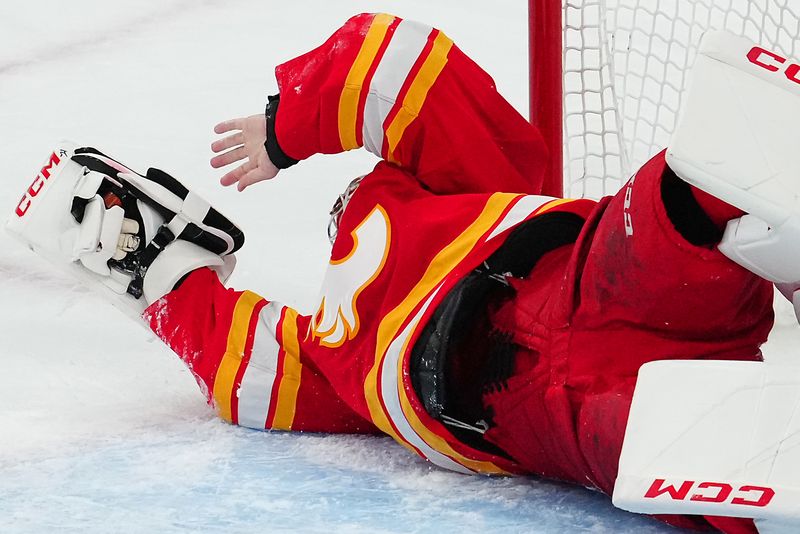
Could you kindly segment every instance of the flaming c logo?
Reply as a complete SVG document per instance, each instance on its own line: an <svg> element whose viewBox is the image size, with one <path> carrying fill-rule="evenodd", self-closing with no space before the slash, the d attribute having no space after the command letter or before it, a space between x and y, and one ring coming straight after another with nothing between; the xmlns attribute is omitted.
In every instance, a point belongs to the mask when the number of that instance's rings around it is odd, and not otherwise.
<svg viewBox="0 0 800 534"><path fill-rule="evenodd" d="M357 300L361 292L378 277L384 266L388 255L390 242L390 226L387 214L381 205L377 205L370 213L351 233L353 243L351 251L343 259L331 261L324 280L318 309L312 321L312 336L320 339L320 345L332 348L338 347L348 340L354 338L359 331L360 323Z"/></svg>

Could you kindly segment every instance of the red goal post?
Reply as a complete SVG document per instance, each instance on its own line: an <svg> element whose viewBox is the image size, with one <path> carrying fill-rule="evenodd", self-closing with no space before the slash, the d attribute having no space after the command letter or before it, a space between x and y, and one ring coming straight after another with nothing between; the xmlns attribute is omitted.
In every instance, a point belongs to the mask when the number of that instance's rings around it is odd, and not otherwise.
<svg viewBox="0 0 800 534"><path fill-rule="evenodd" d="M748 38L788 57L800 59L800 0L583 0L529 0L530 120L542 130L552 156L550 179L545 185L546 195L595 198L614 193L645 161L668 145L700 39L708 29L723 29Z"/></svg>
<svg viewBox="0 0 800 534"><path fill-rule="evenodd" d="M529 0L529 71L530 75L529 114L531 122L538 126L543 135L551 156L551 172L547 175L544 186L544 194L561 197L564 193L563 180L563 98L564 92L562 58L563 52L562 0Z"/></svg>

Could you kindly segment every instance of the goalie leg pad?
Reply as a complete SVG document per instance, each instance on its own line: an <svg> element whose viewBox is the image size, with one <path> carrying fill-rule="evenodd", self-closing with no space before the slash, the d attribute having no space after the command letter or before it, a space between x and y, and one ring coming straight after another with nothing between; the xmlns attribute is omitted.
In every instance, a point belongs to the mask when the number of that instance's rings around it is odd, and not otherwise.
<svg viewBox="0 0 800 534"><path fill-rule="evenodd" d="M94 149L77 148L71 143L63 143L51 156L22 198L7 226L8 230L33 250L71 271L89 285L100 286L117 303L139 315L148 305L170 291L181 278L194 269L207 266L215 270L224 283L236 265L232 253L243 244L243 234L235 225L175 179L162 171L150 169L145 177Z"/></svg>
<svg viewBox="0 0 800 534"><path fill-rule="evenodd" d="M187 188L179 181L160 169L150 168L145 175L139 174L94 148L77 148L72 159L77 163L106 176L123 191L127 192L141 203L149 207L162 219L177 238L190 241L217 254L224 255L237 251L244 244L244 236L241 230L198 195ZM111 187L112 193L116 189Z"/></svg>
<svg viewBox="0 0 800 534"><path fill-rule="evenodd" d="M800 417L800 367L741 361L660 361L646 364L640 369L626 430L613 497L616 506L633 512L655 514L686 514L771 519L800 525Z"/></svg>
<svg viewBox="0 0 800 534"><path fill-rule="evenodd" d="M794 283L800 281L800 223L800 178L796 158L796 126L800 120L800 83L785 70L792 63L778 54L765 50L752 42L723 32L709 32L703 39L679 121L667 152L667 162L679 177L700 189L750 214L728 224L720 249L726 256L763 278L776 283Z"/></svg>

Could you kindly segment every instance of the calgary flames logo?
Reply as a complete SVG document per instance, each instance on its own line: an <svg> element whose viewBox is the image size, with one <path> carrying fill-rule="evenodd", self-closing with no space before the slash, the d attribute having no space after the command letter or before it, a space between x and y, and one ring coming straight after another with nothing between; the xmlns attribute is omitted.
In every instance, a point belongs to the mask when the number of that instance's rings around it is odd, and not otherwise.
<svg viewBox="0 0 800 534"><path fill-rule="evenodd" d="M331 261L323 283L319 307L312 323L312 336L320 339L320 345L332 348L340 347L345 341L355 338L360 326L360 320L356 302L361 292L378 277L384 266L389 252L390 228L388 217L384 209L378 204L370 213L350 234L353 242L351 251L343 258Z"/></svg>

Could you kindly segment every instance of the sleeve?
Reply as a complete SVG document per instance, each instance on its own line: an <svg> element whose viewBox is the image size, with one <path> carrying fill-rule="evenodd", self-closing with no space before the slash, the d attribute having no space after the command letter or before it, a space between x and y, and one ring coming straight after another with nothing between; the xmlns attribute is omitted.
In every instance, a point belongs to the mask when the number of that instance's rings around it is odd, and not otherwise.
<svg viewBox="0 0 800 534"><path fill-rule="evenodd" d="M278 145L289 160L302 160L318 153L333 154L361 147L411 173L428 189L437 194L501 192L540 193L548 159L546 148L538 130L525 120L497 91L493 79L471 60L442 32L426 25L385 14L361 14L350 19L321 46L277 67L276 75L280 92L280 105L275 115L274 130Z"/></svg>
<svg viewBox="0 0 800 534"><path fill-rule="evenodd" d="M262 430L266 429L340 433L377 433L377 429L348 406L316 367L311 356L302 346L309 319L286 306L266 300L251 291L235 291L224 288L213 271L202 269L193 273L179 288L148 308L144 315L151 328L188 366L208 401L215 409L219 417L234 424Z"/></svg>

